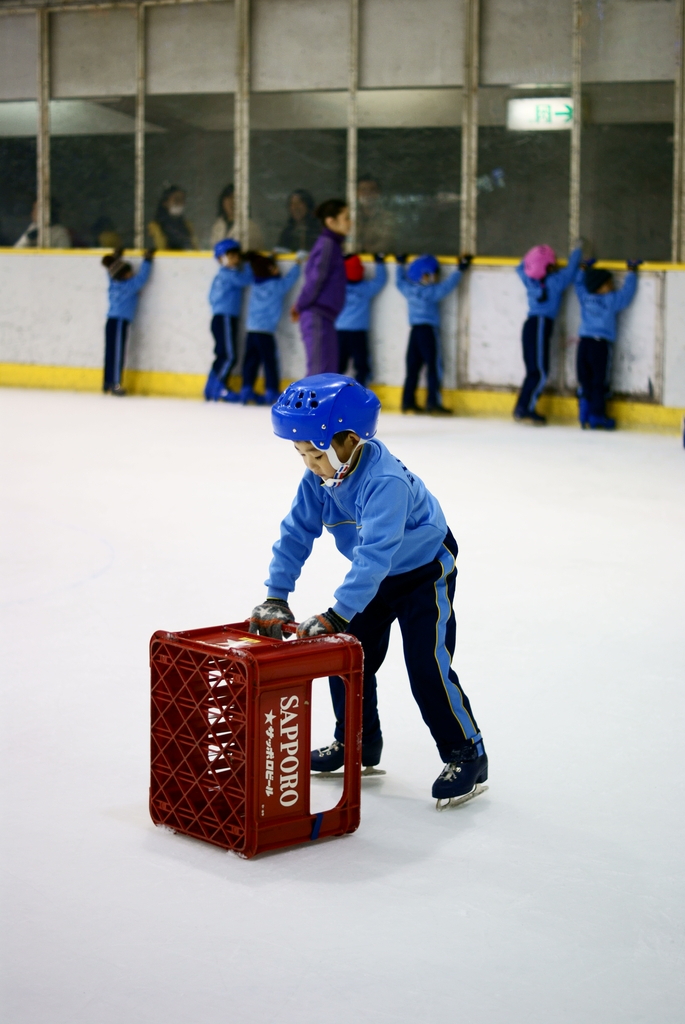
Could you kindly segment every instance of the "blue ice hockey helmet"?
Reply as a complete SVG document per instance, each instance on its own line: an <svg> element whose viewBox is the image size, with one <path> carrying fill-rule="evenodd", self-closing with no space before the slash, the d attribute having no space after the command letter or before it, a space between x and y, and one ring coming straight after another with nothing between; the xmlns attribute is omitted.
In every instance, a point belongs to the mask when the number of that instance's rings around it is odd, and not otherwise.
<svg viewBox="0 0 685 1024"><path fill-rule="evenodd" d="M419 283L424 274L437 274L439 271L439 264L437 260L434 256L427 254L423 254L413 261L410 265L407 271L407 275L410 280L415 283Z"/></svg>
<svg viewBox="0 0 685 1024"><path fill-rule="evenodd" d="M220 259L224 255L229 252L240 250L240 244L237 240L230 238L226 238L217 243L214 248L214 255L216 259Z"/></svg>
<svg viewBox="0 0 685 1024"><path fill-rule="evenodd" d="M272 423L275 435L293 441L309 441L318 448L325 450L329 448L333 436L342 431L349 430L359 435L362 440L368 440L376 434L381 403L375 395L352 378L334 373L325 373L307 377L292 384L282 393L272 409Z"/></svg>

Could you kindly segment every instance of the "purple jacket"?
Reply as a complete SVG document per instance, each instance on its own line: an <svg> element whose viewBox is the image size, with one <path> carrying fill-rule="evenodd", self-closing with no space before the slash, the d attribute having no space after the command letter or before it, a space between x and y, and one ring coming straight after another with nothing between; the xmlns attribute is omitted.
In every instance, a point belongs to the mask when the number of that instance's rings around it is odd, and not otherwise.
<svg viewBox="0 0 685 1024"><path fill-rule="evenodd" d="M297 311L301 313L314 308L328 319L335 320L343 308L345 301L346 279L344 260L342 249L344 237L324 227L313 246L305 267L305 284L295 304Z"/></svg>

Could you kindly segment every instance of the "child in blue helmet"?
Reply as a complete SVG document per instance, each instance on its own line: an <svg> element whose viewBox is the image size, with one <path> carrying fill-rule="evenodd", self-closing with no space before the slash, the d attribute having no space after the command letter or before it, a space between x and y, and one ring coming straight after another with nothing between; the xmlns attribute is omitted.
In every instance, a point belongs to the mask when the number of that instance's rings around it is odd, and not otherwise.
<svg viewBox="0 0 685 1024"><path fill-rule="evenodd" d="M149 248L145 253L142 264L136 274L131 265L123 259L123 249L118 249L102 258L102 264L108 270L109 280L108 298L109 305L105 329L105 352L103 391L120 397L126 394L122 384L122 379L128 331L136 312L139 294L149 278L151 269L154 250Z"/></svg>
<svg viewBox="0 0 685 1024"><path fill-rule="evenodd" d="M320 374L300 380L286 389L272 409L272 422L276 435L292 441L306 468L290 511L282 522L269 570L267 599L252 610L250 631L280 639L283 625L295 621L287 601L323 526L333 535L338 548L353 564L335 593L332 607L299 623L298 638L343 632L357 636L364 648L362 764L370 769L380 761L383 743L377 705L376 675L386 656L392 622L399 620L411 689L446 766L433 786L433 796L439 800L462 800L476 794L489 773L481 735L467 698L451 665L457 633L453 605L457 548L439 503L420 480L375 438L380 404L376 396L351 378L336 374ZM344 683L335 676L329 680L336 718L335 741L311 754L312 771L334 771L344 764Z"/></svg>
<svg viewBox="0 0 685 1024"><path fill-rule="evenodd" d="M544 425L547 419L536 411L537 402L547 381L549 370L550 339L565 290L572 282L577 272L582 256L580 244L570 254L566 268L558 269L555 251L549 245L538 245L528 251L516 270L526 289L528 304L528 315L522 329L522 347L526 373L513 414L516 421L536 425Z"/></svg>
<svg viewBox="0 0 685 1024"><path fill-rule="evenodd" d="M215 343L215 358L204 389L204 396L207 401L238 401L238 395L227 387L230 374L237 360L238 329L244 288L252 283L253 277L249 267L241 267L241 256L239 243L230 237L217 242L213 253L221 267L212 282L209 297L212 313L211 329Z"/></svg>
<svg viewBox="0 0 685 1024"><path fill-rule="evenodd" d="M397 256L396 285L407 300L411 330L406 356L406 375L402 399L402 412L424 412L416 404L415 394L419 375L423 365L427 365L428 383L428 393L425 411L436 414L451 414L442 405L440 394L440 381L438 332L439 328L439 302L457 286L463 272L471 262L471 256L465 256L458 260L458 268L444 281L438 283L439 265L435 257L427 254L417 257L405 271L406 256Z"/></svg>
<svg viewBox="0 0 685 1024"><path fill-rule="evenodd" d="M345 270L347 281L345 292L345 304L335 323L337 335L339 355L338 368L341 375L347 372L348 362L353 361L356 379L360 384L365 385L370 375L369 343L368 336L370 321L370 307L372 299L381 291L387 280L385 257L381 254L375 254L376 271L372 279L364 279L364 268L360 257L355 254L350 254L345 257Z"/></svg>
<svg viewBox="0 0 685 1024"><path fill-rule="evenodd" d="M300 274L299 261L282 277L274 257L248 251L244 257L250 264L253 276L253 282L248 300L247 329L242 375L242 388L238 399L244 404L253 401L259 404L273 405L280 393L280 384L275 332L282 314L284 302L288 293L294 286ZM263 399L253 391L260 364L264 366L265 392Z"/></svg>
<svg viewBox="0 0 685 1024"><path fill-rule="evenodd" d="M635 294L637 282L636 270L642 261L632 260L627 261L628 273L621 290L614 290L613 275L606 269L593 268L594 260L588 260L577 274L575 288L581 309L580 337L577 355L577 374L579 389L579 418L582 429L588 426L592 429L615 429L615 420L606 415L605 402L611 363L611 352L616 336L616 318L618 313L629 305Z"/></svg>

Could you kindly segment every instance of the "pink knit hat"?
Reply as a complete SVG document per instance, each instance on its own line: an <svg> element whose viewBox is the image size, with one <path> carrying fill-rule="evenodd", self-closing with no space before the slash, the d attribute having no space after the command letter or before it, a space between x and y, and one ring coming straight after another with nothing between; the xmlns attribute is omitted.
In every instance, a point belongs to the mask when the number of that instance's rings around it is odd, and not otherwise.
<svg viewBox="0 0 685 1024"><path fill-rule="evenodd" d="M548 265L556 263L556 254L550 246L542 244L534 247L528 251L524 257L524 270L527 276L535 280L542 280L546 276Z"/></svg>

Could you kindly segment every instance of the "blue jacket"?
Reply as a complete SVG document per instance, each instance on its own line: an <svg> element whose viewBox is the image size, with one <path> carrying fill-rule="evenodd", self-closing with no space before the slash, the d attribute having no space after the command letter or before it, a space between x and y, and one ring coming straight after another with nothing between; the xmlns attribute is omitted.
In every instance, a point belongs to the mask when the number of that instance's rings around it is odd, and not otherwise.
<svg viewBox="0 0 685 1024"><path fill-rule="evenodd" d="M137 306L139 293L149 278L152 264L150 260L143 260L138 272L128 280L122 281L110 280L108 292L109 307L107 317L112 318L120 318L130 322L134 318Z"/></svg>
<svg viewBox="0 0 685 1024"><path fill-rule="evenodd" d="M582 250L579 246L570 254L567 266L549 274L544 281L535 280L525 274L523 261L517 266L516 271L527 291L529 316L542 316L554 319L558 314L564 291L572 282L576 274L582 258ZM546 293L546 298L542 298L543 288Z"/></svg>
<svg viewBox="0 0 685 1024"><path fill-rule="evenodd" d="M248 265L242 269L221 266L212 282L209 294L209 301L214 315L240 316L242 304L242 293L244 288L252 284L254 280L252 269Z"/></svg>
<svg viewBox="0 0 685 1024"><path fill-rule="evenodd" d="M603 294L589 293L585 287L584 272L580 271L576 277L575 288L581 308L581 319L579 335L606 339L613 342L616 336L616 314L629 305L635 293L637 282L637 276L635 272L628 273L621 289Z"/></svg>
<svg viewBox="0 0 685 1024"><path fill-rule="evenodd" d="M377 263L374 278L355 283L347 283L345 294L345 304L335 323L336 330L355 331L368 331L370 322L370 302L378 294L385 284L387 279L387 271L384 263Z"/></svg>
<svg viewBox="0 0 685 1024"><path fill-rule="evenodd" d="M293 286L299 277L300 269L299 264L295 264L285 276L276 276L254 282L251 288L248 305L247 324L247 332L274 333L281 317L285 295Z"/></svg>
<svg viewBox="0 0 685 1024"><path fill-rule="evenodd" d="M456 270L448 277L439 283L428 285L411 282L406 275L406 268L402 265L398 265L396 279L397 287L407 300L410 325L429 324L435 327L439 327L439 302L451 291L456 287L461 277L461 271Z"/></svg>
<svg viewBox="0 0 685 1024"><path fill-rule="evenodd" d="M325 527L333 535L337 548L353 563L342 584L335 592L335 611L348 620L368 605L386 576L404 573L430 562L436 557L447 532L446 520L439 504L420 479L413 474L376 439L364 445L357 467L337 487L329 488L311 471L306 470L289 513L281 523L280 538L274 545L267 584L269 596L287 600L316 539Z"/></svg>

